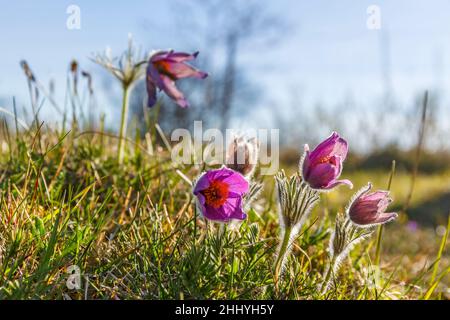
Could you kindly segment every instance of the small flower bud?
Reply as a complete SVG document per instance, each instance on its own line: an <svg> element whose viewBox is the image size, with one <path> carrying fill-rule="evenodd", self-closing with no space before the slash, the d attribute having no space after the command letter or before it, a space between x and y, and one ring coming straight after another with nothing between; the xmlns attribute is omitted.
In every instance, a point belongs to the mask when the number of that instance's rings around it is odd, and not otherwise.
<svg viewBox="0 0 450 320"><path fill-rule="evenodd" d="M252 138L248 139L242 136L234 138L230 144L227 151L226 158L226 163L227 167L242 174L243 175L248 177L252 175L256 167L258 161L259 147L258 143L256 138Z"/></svg>
<svg viewBox="0 0 450 320"><path fill-rule="evenodd" d="M385 212L388 206L392 201L388 191L378 191L370 193L369 192L372 186L370 183L358 192L350 203L347 209L347 213L351 221L359 227L368 227L387 223L397 218L397 213L393 212Z"/></svg>

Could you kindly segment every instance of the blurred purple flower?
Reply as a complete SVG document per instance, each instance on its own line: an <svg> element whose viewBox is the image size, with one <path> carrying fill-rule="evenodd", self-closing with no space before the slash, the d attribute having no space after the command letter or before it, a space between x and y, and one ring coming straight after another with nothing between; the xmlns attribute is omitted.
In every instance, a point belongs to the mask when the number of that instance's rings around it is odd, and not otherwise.
<svg viewBox="0 0 450 320"><path fill-rule="evenodd" d="M412 232L416 232L418 230L419 226L417 222L412 220L411 220L407 222L407 226L406 224L408 230Z"/></svg>
<svg viewBox="0 0 450 320"><path fill-rule="evenodd" d="M348 154L348 143L335 132L333 132L331 136L317 146L311 153L308 145L305 145L305 153L301 163L301 167L303 179L314 189L327 190L331 189L340 184L345 184L351 187L352 189L353 185L350 180L337 180L342 172L343 162Z"/></svg>
<svg viewBox="0 0 450 320"><path fill-rule="evenodd" d="M369 227L374 225L385 224L397 218L397 213L393 212L385 212L388 206L392 201L388 191L378 191L370 193L369 192L372 186L369 182L368 186L360 190L354 197L347 209L348 215L351 221L355 224L362 227Z"/></svg>
<svg viewBox="0 0 450 320"><path fill-rule="evenodd" d="M198 52L191 54L179 52L172 51L160 51L155 53L150 57L147 69L146 80L148 99L148 107L152 107L156 102L156 88L163 91L182 108L186 108L190 105L185 98L183 93L176 87L175 82L180 79L192 77L202 79L206 78L208 74L198 70L185 62L193 60L197 57Z"/></svg>
<svg viewBox="0 0 450 320"><path fill-rule="evenodd" d="M226 222L232 219L243 220L248 216L243 212L242 203L243 196L249 191L249 185L246 179L239 173L225 167L220 168L222 169L211 170L202 175L196 183L193 192L198 199L198 203L204 217L210 220Z"/></svg>

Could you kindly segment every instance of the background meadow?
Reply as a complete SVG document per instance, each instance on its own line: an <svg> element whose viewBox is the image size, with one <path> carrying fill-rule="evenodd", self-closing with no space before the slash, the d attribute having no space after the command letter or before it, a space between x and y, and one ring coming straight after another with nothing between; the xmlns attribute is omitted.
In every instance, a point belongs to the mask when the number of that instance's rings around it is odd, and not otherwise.
<svg viewBox="0 0 450 320"><path fill-rule="evenodd" d="M450 167L449 58L450 28L448 21L449 4L442 0L427 4L420 1L379 1L382 29L372 30L367 27L369 1L351 2L261 1L135 1L132 5L124 3L105 8L104 4L76 1L81 10L81 29L69 30L66 25L68 2L24 1L14 3L0 2L0 41L3 47L0 62L0 299L8 299L378 299L449 299L450 259L447 242L450 207ZM382 239L380 268L374 263L376 235L357 246L338 274L339 286L323 294L318 290L326 264L330 230L337 212L341 212L354 191L344 188L322 195L322 207L316 208L296 241L281 286L275 289L272 268L279 237L278 211L273 176L257 176L265 185L246 222L221 227L196 217L190 183L205 167L172 163L170 133L175 128L192 129L194 120L202 120L204 128L280 128L280 167L291 173L296 170L304 143L314 146L335 129L350 142L350 152L342 176L352 180L357 190L370 180L376 188L387 189L393 160L396 167L391 184L394 210L400 213L399 219L385 227ZM201 51L195 65L211 74L205 81L188 80L179 84L192 104L189 109L181 109L164 96L152 110L145 107L145 83L140 79L131 93L124 161L119 165L117 158L122 93L120 83L94 61L98 52L119 56L126 50L129 33L133 33L134 55L145 60L152 49L169 48L188 52ZM78 269L82 275L79 289L68 287L67 282ZM33 81L20 63L24 58L33 75ZM425 91L429 92L426 108L423 103Z"/></svg>

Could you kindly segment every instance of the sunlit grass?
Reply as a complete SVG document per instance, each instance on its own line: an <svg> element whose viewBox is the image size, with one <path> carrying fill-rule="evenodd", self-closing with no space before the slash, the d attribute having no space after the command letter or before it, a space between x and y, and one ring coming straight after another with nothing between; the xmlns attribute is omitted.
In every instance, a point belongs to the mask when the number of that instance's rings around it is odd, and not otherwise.
<svg viewBox="0 0 450 320"><path fill-rule="evenodd" d="M33 129L15 136L10 133L4 136L4 151L1 156L0 263L0 299L36 299L189 299L194 298L237 299L406 299L422 297L428 289L433 263L442 240L431 230L410 231L402 221L392 223L384 232L381 272L371 269L375 239L360 244L340 270L338 287L322 295L318 289L327 261L329 231L336 212L344 206L352 192L342 188L323 196L326 210L315 211L296 242L279 288L275 289L272 268L278 243L278 220L276 204L273 195L273 177L265 177L266 188L245 223L226 226L209 223L196 217L190 185L176 170L193 180L202 168L190 166L178 166L171 162L169 151L155 145L154 140L128 142L123 165L119 165L117 159L117 139L99 134L62 133L49 130L38 133ZM447 189L449 173L433 176L419 176L413 199L413 206ZM357 188L371 180L378 189L385 187L389 172L344 172L343 176L352 179ZM409 182L408 173L397 173L391 187L397 201L406 196L405 187ZM66 284L70 275L66 269L73 265L78 266L82 272L80 289L69 289ZM440 285L431 293L430 298L446 297L445 289L449 279L444 276ZM444 249L437 277L448 267L448 254Z"/></svg>

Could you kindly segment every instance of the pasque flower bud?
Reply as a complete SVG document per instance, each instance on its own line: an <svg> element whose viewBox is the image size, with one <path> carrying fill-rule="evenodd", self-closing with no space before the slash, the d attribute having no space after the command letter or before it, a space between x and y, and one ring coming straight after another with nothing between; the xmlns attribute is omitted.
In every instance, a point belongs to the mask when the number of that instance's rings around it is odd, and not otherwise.
<svg viewBox="0 0 450 320"><path fill-rule="evenodd" d="M335 222L335 227L331 237L329 246L330 262L325 273L322 289L323 294L330 286L332 278L338 271L342 261L347 257L350 251L356 244L369 237L372 233L374 228L370 228L376 225L384 224L393 220L397 217L397 213L385 213L387 207L392 200L389 196L389 192L385 191L378 191L369 193L372 186L369 182L368 185L357 192L350 201L346 209L346 214L337 214Z"/></svg>
<svg viewBox="0 0 450 320"><path fill-rule="evenodd" d="M354 197L347 209L347 213L351 221L358 226L363 227L368 227L387 223L397 218L397 213L393 212L385 212L388 206L392 201L388 191L378 191L370 193L369 192L372 186L370 182L366 187L360 190Z"/></svg>
<svg viewBox="0 0 450 320"><path fill-rule="evenodd" d="M256 138L247 138L243 136L236 136L233 140L228 147L226 158L226 166L231 169L240 173L245 176L251 176L255 169L258 161L259 147L258 143Z"/></svg>

